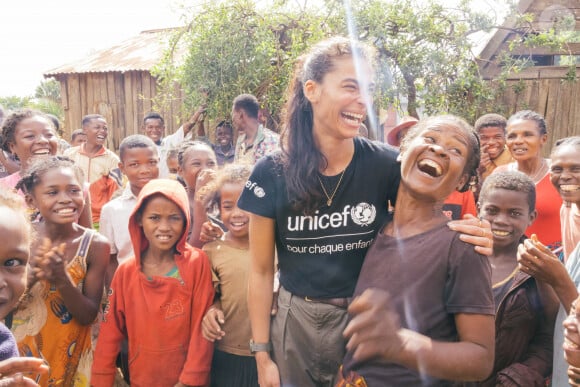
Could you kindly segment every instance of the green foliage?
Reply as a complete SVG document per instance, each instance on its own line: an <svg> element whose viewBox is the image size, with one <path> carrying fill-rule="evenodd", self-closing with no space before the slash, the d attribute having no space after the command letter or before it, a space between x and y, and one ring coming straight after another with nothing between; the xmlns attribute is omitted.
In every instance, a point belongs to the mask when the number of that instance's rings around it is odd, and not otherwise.
<svg viewBox="0 0 580 387"><path fill-rule="evenodd" d="M6 97L0 97L0 105L6 110L15 110L27 107L31 102L31 97L8 96Z"/></svg>
<svg viewBox="0 0 580 387"><path fill-rule="evenodd" d="M474 50L473 34L488 32L499 23L491 9L476 11L475 0L458 0L451 6L449 1L423 0L326 0L317 7L295 0L278 0L269 2L266 8L260 8L250 0L233 0L228 2L206 3L187 16L188 26L174 35L164 61L152 72L163 86L154 103L166 103L174 98L177 83L185 92L184 108L191 112L201 103L208 103L209 116L217 120L229 117L233 98L240 93L253 93L272 114L276 124L280 119L286 90L296 59L313 43L331 35L354 33L355 37L376 46L379 56L375 105L376 110L393 105L402 113L417 116L449 111L472 121L484 111L505 112L506 107L498 105L498 97L507 90L508 75L518 72L532 64L528 58L510 55L516 47L547 47L558 50L577 36L557 26L547 31L533 31L533 14L518 15L514 32L516 37L505 52L495 58L501 66L501 73L491 82L482 80ZM180 65L174 61L178 47L185 47L185 59ZM515 92L524 93L523 83L518 83ZM575 73L570 70L567 79L575 80Z"/></svg>
<svg viewBox="0 0 580 387"><path fill-rule="evenodd" d="M36 88L34 97L20 97L16 96L0 97L0 104L7 110L15 110L25 108L30 108L54 115L62 121L64 116L64 112L60 102L61 102L60 91L60 84L55 79L50 79L43 81Z"/></svg>
<svg viewBox="0 0 580 387"><path fill-rule="evenodd" d="M473 93L483 92L484 87L478 73L472 53L472 44L468 37L472 32L490 27L493 21L487 15L474 13L466 1L453 8L443 6L441 2L404 0L389 1L385 0L367 0L356 3L356 23L360 31L365 31L366 39L375 45L379 51L381 63L390 71L379 76L382 81L378 98L380 102L401 106L401 100L407 100L407 113L418 118L421 107L428 114L440 112L450 112L469 118L474 117Z"/></svg>
<svg viewBox="0 0 580 387"><path fill-rule="evenodd" d="M230 117L232 99L242 93L253 93L269 111L278 113L282 107L284 95L295 60L309 45L327 35L331 30L325 33L324 21L320 15L298 9L287 9L283 1L266 10L258 10L254 2L243 0L238 1L218 4L206 4L192 16L186 30L178 33L174 38L187 47L186 58L182 66L177 66L171 61L166 59L152 72L157 77L161 76L166 85L165 90L171 91L171 82L178 82L186 92L185 109L193 112L200 103L208 103L208 114L217 120ZM277 122L280 115L274 114Z"/></svg>

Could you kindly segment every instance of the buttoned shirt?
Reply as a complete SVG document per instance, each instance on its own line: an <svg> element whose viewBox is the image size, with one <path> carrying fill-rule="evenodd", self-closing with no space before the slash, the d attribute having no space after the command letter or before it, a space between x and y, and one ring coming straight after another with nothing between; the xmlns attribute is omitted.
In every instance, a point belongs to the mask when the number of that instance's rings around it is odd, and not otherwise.
<svg viewBox="0 0 580 387"><path fill-rule="evenodd" d="M100 221L100 232L109 240L111 248L110 253L117 254L117 259L119 264L126 260L134 255L130 236L128 226L130 216L137 202L137 197L133 194L129 183L120 195L107 203L102 207Z"/></svg>
<svg viewBox="0 0 580 387"><path fill-rule="evenodd" d="M235 154L235 163L244 162L254 164L262 157L271 153L279 149L280 137L278 134L267 128L262 125L259 125L255 140L251 145L247 145L245 141L246 137L245 133L240 135L237 140Z"/></svg>

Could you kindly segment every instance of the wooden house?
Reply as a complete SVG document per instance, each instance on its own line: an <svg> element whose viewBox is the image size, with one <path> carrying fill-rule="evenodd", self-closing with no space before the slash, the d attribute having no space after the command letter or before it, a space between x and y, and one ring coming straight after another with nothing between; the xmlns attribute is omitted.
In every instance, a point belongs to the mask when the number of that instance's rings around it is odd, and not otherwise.
<svg viewBox="0 0 580 387"><path fill-rule="evenodd" d="M493 79L499 72L496 59L500 53L508 53L517 57L525 56L533 61L534 65L529 67L518 73L510 74L507 80L508 87L500 98L502 104L506 109L503 113L508 116L519 110L528 109L536 111L545 117L548 129L548 143L544 148L544 154L548 155L554 142L558 139L572 135L580 135L580 0L521 0L518 5L520 13L534 14L534 19L531 25L530 32L552 28L569 31L571 37L565 50L554 51L547 48L531 49L517 43L522 41L522 30L516 27L514 18L508 18L502 28L498 29L484 48L480 55L480 69L485 79ZM516 42L516 48L509 53L508 46L512 42ZM568 61L575 61L575 66L570 66Z"/></svg>
<svg viewBox="0 0 580 387"><path fill-rule="evenodd" d="M52 77L60 82L62 104L64 108L64 137L69 140L71 132L80 127L83 116L94 113L101 114L106 117L109 127L108 147L113 150L118 150L121 140L128 135L139 133L144 115L153 109L152 99L158 94L158 85L155 78L151 75L151 69L160 62L167 45L167 39L171 30L153 30L144 32L113 47L95 52L77 61L50 70L43 74L45 78ZM158 111L164 117L167 134L174 132L180 126L183 116L181 110L184 92L176 86L173 99L168 108Z"/></svg>

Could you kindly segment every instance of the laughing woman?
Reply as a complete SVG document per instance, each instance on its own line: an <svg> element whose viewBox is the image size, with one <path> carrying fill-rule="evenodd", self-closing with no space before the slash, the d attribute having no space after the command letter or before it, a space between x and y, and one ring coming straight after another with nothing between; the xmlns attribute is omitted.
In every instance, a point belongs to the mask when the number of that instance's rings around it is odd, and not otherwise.
<svg viewBox="0 0 580 387"><path fill-rule="evenodd" d="M486 379L492 369L494 354L494 304L491 288L491 271L487 258L475 252L472 246L459 239L459 234L446 226L447 220L441 211L445 198L455 190L465 191L479 164L479 144L474 130L461 119L453 116L439 116L423 120L409 132L401 147L401 177L394 214L390 217L367 253L354 294L355 298L349 307L350 321L345 331L348 340L347 350L339 386L446 386L452 381L473 381Z"/></svg>
<svg viewBox="0 0 580 387"><path fill-rule="evenodd" d="M537 204L536 209L538 214L536 220L526 231L526 235L530 238L532 234L536 234L541 242L557 254L561 251L562 238L560 230L560 208L562 204L562 199L550 180L550 168L551 160L542 156L543 147L547 141L547 132L546 123L541 114L528 110L517 112L509 118L506 130L506 144L515 162L496 168L495 172L510 170L517 170L524 173L530 177L536 186Z"/></svg>
<svg viewBox="0 0 580 387"><path fill-rule="evenodd" d="M346 38L336 37L316 44L297 66L289 93L282 139L282 151L265 157L258 161L237 205L251 214L249 231L251 262L249 277L248 306L254 341L251 346L257 362L260 386L332 386L344 354L344 341L342 334L347 321L346 307L354 289L367 250L387 216L387 200L394 201L400 174L396 151L382 144L374 143L358 135L361 122L365 119L367 106L372 106L374 52L369 47ZM461 236L475 245L477 250L490 245L489 232L474 220L468 220L461 231L471 234ZM271 317L276 248L278 258L281 288L278 298L278 313Z"/></svg>

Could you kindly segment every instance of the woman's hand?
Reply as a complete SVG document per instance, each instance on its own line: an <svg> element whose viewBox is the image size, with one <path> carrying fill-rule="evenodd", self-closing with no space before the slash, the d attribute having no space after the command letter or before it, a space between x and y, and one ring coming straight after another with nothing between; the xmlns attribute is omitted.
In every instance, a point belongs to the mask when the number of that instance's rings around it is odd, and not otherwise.
<svg viewBox="0 0 580 387"><path fill-rule="evenodd" d="M554 254L545 246L539 241L538 241L533 234L532 238L526 240L518 246L517 260L519 269L527 274L532 276L538 280L550 284L553 288L564 278L569 277L565 267L555 254Z"/></svg>
<svg viewBox="0 0 580 387"><path fill-rule="evenodd" d="M400 322L397 314L392 308L389 294L383 290L370 288L364 291L360 296L355 298L349 306L348 311L352 318L344 331L343 336L348 339L346 349L353 352L353 359L358 362L378 356L384 359L395 359L402 349L403 344L398 333L400 328Z"/></svg>
<svg viewBox="0 0 580 387"><path fill-rule="evenodd" d="M575 301L572 306L569 314L563 323L564 331L564 341L563 346L565 357L570 366L580 368L580 329L579 325L580 311L577 310L575 305L577 301Z"/></svg>
<svg viewBox="0 0 580 387"><path fill-rule="evenodd" d="M264 352L258 352L256 355L256 360L258 372L258 383L260 387L280 387L280 377L278 368L276 364L272 360L268 354Z"/></svg>
<svg viewBox="0 0 580 387"><path fill-rule="evenodd" d="M483 255L489 256L493 254L493 236L490 223L484 219L479 219L470 214L466 214L463 219L459 220L450 221L448 225L450 229L461 233L460 238L463 241L471 244L475 246L475 251Z"/></svg>

